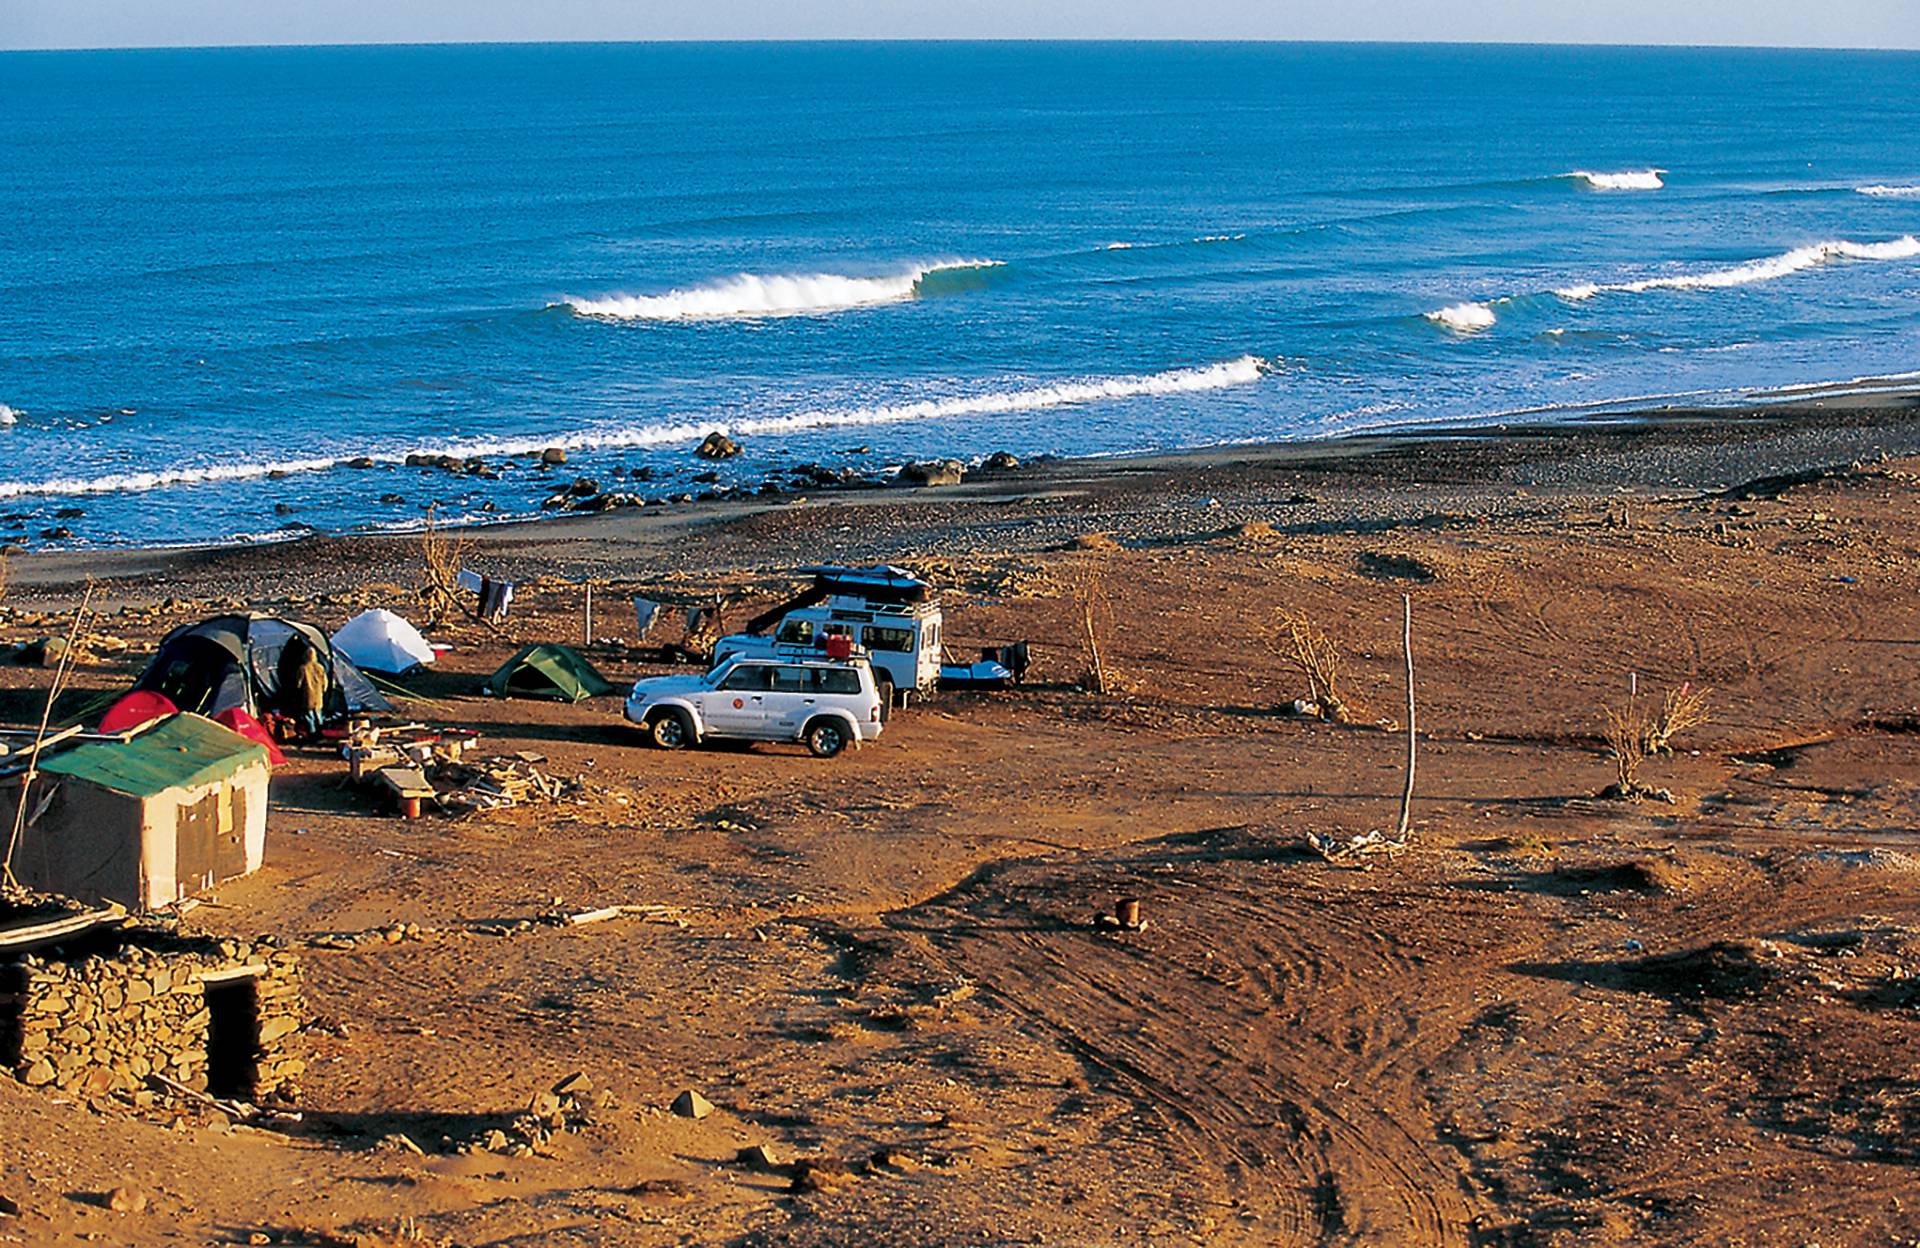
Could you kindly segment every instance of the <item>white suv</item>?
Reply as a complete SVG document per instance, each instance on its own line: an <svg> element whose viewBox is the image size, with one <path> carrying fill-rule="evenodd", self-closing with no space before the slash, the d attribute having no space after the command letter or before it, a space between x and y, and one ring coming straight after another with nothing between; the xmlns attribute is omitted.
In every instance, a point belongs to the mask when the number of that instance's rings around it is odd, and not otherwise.
<svg viewBox="0 0 1920 1248"><path fill-rule="evenodd" d="M667 749L683 748L711 738L802 742L818 757L832 757L849 745L877 738L883 729L881 702L870 664L861 658L848 661L736 656L703 675L657 677L637 681L625 704L626 719L644 728L655 745Z"/></svg>

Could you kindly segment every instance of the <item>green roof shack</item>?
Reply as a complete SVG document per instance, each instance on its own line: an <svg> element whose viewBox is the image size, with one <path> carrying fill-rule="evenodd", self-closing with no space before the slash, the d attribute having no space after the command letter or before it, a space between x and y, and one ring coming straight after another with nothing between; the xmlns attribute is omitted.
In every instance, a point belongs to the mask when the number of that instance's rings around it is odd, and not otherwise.
<svg viewBox="0 0 1920 1248"><path fill-rule="evenodd" d="M180 713L125 741L93 741L45 758L26 802L28 815L14 859L14 872L23 886L89 901L116 902L136 911L159 908L259 868L263 860L270 765L265 748L201 716ZM17 776L0 791L0 815L11 828L22 792Z"/></svg>

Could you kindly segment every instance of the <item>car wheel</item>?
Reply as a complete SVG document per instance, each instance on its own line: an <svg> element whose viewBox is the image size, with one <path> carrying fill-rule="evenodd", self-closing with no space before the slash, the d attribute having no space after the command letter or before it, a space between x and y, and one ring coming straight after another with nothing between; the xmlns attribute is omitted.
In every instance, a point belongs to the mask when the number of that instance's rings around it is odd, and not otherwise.
<svg viewBox="0 0 1920 1248"><path fill-rule="evenodd" d="M692 727L683 714L671 711L656 713L649 723L649 734L655 746L665 750L675 750L685 748L692 743L694 735Z"/></svg>
<svg viewBox="0 0 1920 1248"><path fill-rule="evenodd" d="M849 732L844 724L834 719L820 719L809 724L804 735L806 745L816 757L829 758L841 753L849 741Z"/></svg>

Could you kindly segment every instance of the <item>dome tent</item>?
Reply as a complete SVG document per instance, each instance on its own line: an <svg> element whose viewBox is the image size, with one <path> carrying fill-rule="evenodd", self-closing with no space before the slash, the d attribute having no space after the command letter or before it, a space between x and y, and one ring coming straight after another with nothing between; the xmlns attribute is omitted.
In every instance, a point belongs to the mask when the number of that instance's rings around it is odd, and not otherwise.
<svg viewBox="0 0 1920 1248"><path fill-rule="evenodd" d="M353 712L391 712L393 707L347 657L337 652L320 631L305 623L250 613L216 617L173 630L163 640L134 689L160 694L181 710L212 718L235 706L256 717L273 708L280 690L280 661L284 650L295 635L303 638L315 649L330 677L324 709L329 720Z"/></svg>
<svg viewBox="0 0 1920 1248"><path fill-rule="evenodd" d="M485 683L484 691L495 697L524 697L573 702L617 692L617 688L609 682L585 659L567 647L555 644L537 644L523 647Z"/></svg>
<svg viewBox="0 0 1920 1248"><path fill-rule="evenodd" d="M355 617L333 634L332 643L336 653L345 655L355 666L363 670L395 675L403 674L419 666L433 663L437 656L422 634L406 620L393 612L382 609L371 609Z"/></svg>

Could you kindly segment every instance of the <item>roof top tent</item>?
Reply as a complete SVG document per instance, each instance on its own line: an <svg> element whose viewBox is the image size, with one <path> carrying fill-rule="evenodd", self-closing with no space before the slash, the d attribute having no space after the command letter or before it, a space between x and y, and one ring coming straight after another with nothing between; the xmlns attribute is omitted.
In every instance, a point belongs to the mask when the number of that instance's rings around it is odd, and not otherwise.
<svg viewBox="0 0 1920 1248"><path fill-rule="evenodd" d="M749 621L744 632L756 638L773 630L773 640L782 650L822 648L828 636L844 636L866 651L877 676L901 693L931 694L939 685L943 615L935 590L906 569L885 565L866 569L825 565L802 569L813 577L813 584L797 596ZM744 647L716 647L716 657L726 650L738 652Z"/></svg>

